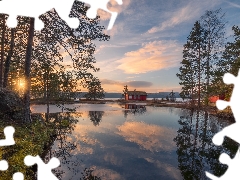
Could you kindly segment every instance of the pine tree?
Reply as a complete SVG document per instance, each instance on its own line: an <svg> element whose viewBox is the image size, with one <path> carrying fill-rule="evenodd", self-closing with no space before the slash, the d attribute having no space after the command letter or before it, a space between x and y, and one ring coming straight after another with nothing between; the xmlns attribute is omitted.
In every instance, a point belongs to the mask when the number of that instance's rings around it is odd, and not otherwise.
<svg viewBox="0 0 240 180"><path fill-rule="evenodd" d="M182 94L189 96L193 99L193 97L196 93L198 101L198 107L200 107L201 98L203 86L203 75L202 75L204 68L205 48L206 48L205 43L206 45L205 39L206 39L204 31L199 22L197 20L194 25L191 32L187 39L187 43L184 46L183 55L183 59L181 63L182 65L179 70L181 71L177 75L180 80L180 85L182 85Z"/></svg>
<svg viewBox="0 0 240 180"><path fill-rule="evenodd" d="M234 39L234 41L232 42L228 42L225 47L222 57L218 63L217 64L218 69L215 72L214 80L213 81L211 91L216 94L220 94L224 95L226 99L229 99L231 95L233 87L233 85L227 85L224 83L222 78L225 73L230 73L236 76L238 75L238 71L240 68L240 60L239 56L240 52L240 28L237 26L233 26L232 29L234 33L233 37Z"/></svg>
<svg viewBox="0 0 240 180"><path fill-rule="evenodd" d="M204 30L206 37L206 52L205 65L204 63L205 69L204 73L206 78L205 85L205 97L206 101L205 101L208 105L208 99L210 95L210 89L209 89L213 78L216 65L220 58L222 53L222 49L224 48L225 38L225 28L226 22L224 18L225 15L220 8L214 11L206 11L204 15L200 17L200 23Z"/></svg>

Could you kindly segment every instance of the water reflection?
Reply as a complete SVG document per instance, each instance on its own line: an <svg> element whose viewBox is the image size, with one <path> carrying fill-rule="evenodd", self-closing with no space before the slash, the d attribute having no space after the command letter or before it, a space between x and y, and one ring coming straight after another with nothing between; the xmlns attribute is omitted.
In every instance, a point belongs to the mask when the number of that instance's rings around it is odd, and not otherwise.
<svg viewBox="0 0 240 180"><path fill-rule="evenodd" d="M89 111L89 114L88 115L91 121L92 121L94 126L98 126L101 121L104 114L104 111Z"/></svg>
<svg viewBox="0 0 240 180"><path fill-rule="evenodd" d="M92 108L92 111L78 111L82 113L56 113L50 114L49 118L51 122L56 122L57 126L57 137L53 145L51 145L45 158L47 160L54 156L59 158L62 166L54 170L60 179L65 180L93 179L102 180L129 180L133 179L142 180L169 179L167 180L189 179L206 179L205 174L205 170L217 176L223 174L227 167L219 162L218 157L224 151L233 157L239 145L229 139L225 139L224 145L219 147L215 146L212 142L212 136L230 123L213 117L206 112L194 111L165 107L155 107L128 105L124 106L124 110L117 108L117 104L109 104L107 108L103 112L101 107L97 109ZM91 109L89 105L87 109Z"/></svg>
<svg viewBox="0 0 240 180"><path fill-rule="evenodd" d="M212 136L230 123L221 120L209 115L207 112L184 110L183 109L183 113L180 117L179 122L180 127L177 136L173 139L176 143L177 147L178 162L178 166L184 179L188 180L197 179L207 179L205 175L205 171L208 171L212 173L217 176L224 174L227 168L227 166L220 163L218 159L221 153L225 152L233 158L238 148L238 144L230 139L226 138L224 143L221 147L215 146L212 142Z"/></svg>
<svg viewBox="0 0 240 180"><path fill-rule="evenodd" d="M128 104L128 103L124 105L125 109L123 112L124 112L124 117L127 118L128 114L140 115L146 113L146 106L141 104Z"/></svg>

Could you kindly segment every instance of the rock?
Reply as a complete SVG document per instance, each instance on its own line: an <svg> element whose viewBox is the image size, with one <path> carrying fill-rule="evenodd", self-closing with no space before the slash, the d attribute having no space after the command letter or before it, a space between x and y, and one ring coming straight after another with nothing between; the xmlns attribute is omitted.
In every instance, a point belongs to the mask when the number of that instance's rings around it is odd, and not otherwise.
<svg viewBox="0 0 240 180"><path fill-rule="evenodd" d="M23 110L24 104L22 98L16 93L8 89L3 88L1 89L0 90L0 114L4 115L4 116L16 121L21 121L23 118L24 112L24 108Z"/></svg>

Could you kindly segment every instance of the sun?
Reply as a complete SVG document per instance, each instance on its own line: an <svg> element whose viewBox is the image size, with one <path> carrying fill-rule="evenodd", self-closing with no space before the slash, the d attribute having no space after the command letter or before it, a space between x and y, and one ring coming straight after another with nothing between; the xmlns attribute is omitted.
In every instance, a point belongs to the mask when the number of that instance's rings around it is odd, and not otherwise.
<svg viewBox="0 0 240 180"><path fill-rule="evenodd" d="M25 81L22 79L20 79L19 82L19 86L20 88L24 88L25 86Z"/></svg>

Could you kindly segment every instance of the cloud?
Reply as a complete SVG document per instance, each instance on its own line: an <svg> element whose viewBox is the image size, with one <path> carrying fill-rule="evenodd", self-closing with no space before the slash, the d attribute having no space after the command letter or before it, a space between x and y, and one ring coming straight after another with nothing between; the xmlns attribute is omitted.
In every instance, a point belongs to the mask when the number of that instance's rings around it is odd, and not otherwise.
<svg viewBox="0 0 240 180"><path fill-rule="evenodd" d="M98 54L96 53L100 54L100 50L101 51L106 48L121 48L125 46L120 45L116 45L108 43L109 44L105 43L103 44L102 44L98 47L96 49L95 54ZM112 33L112 30L111 31Z"/></svg>
<svg viewBox="0 0 240 180"><path fill-rule="evenodd" d="M153 84L152 82L144 81L126 81L124 82L116 81L108 79L101 79L101 82L103 86L106 85L113 85L121 87L123 90L123 86L128 85L128 87L133 88L148 87L152 86Z"/></svg>
<svg viewBox="0 0 240 180"><path fill-rule="evenodd" d="M127 52L123 58L117 61L120 65L116 68L123 70L125 73L130 74L137 74L149 72L164 69L175 67L179 66L179 61L180 63L181 57L182 47L179 45L174 41L154 41L146 44L143 44L143 47L135 51Z"/></svg>
<svg viewBox="0 0 240 180"><path fill-rule="evenodd" d="M148 87L153 85L153 83L145 81L129 81L131 82L127 82L126 84L132 87Z"/></svg>
<svg viewBox="0 0 240 180"><path fill-rule="evenodd" d="M118 127L119 132L116 133L124 137L126 141L128 141L133 142L137 144L142 148L148 150L152 152L156 152L162 150L170 151L176 149L175 144L172 139L176 136L176 131L172 129L163 127L160 126L147 124L143 122L125 122L124 124Z"/></svg>
<svg viewBox="0 0 240 180"><path fill-rule="evenodd" d="M224 2L226 2L233 6L233 7L240 8L240 5L232 2L226 1Z"/></svg>
<svg viewBox="0 0 240 180"><path fill-rule="evenodd" d="M198 9L193 8L190 4L173 13L173 14L171 18L163 22L158 26L152 27L149 31L148 29L148 33L154 33L165 30L168 28L174 27L174 26L179 24L183 22L189 21L190 19L195 18L195 14L198 13Z"/></svg>
<svg viewBox="0 0 240 180"><path fill-rule="evenodd" d="M220 2L218 0L206 1L199 1L195 0L197 1L191 1L186 5L178 9L174 12L170 11L167 13L168 19L162 22L157 26L155 26L148 30L148 33L152 33L161 32L169 29L175 27L175 26L185 22L188 22L194 20L198 20L203 13L203 9L209 9L215 6L215 5Z"/></svg>
<svg viewBox="0 0 240 180"><path fill-rule="evenodd" d="M120 86L124 85L124 82L121 82L108 79L101 79L101 84L105 85L103 84L114 85L122 85Z"/></svg>

